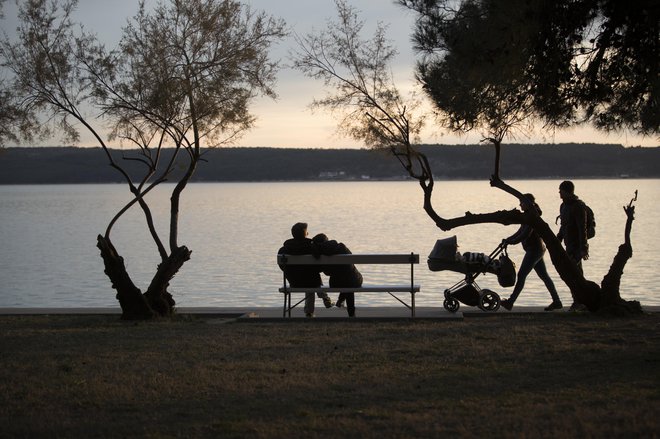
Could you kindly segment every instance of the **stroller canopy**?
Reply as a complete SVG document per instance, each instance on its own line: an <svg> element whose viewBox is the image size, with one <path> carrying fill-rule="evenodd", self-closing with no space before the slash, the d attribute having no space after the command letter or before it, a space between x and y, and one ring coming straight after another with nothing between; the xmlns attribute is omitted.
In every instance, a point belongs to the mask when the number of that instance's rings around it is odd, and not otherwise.
<svg viewBox="0 0 660 439"><path fill-rule="evenodd" d="M444 261L456 261L456 255L458 247L457 243L457 239L456 235L446 238L437 240L432 251L427 258L432 259L436 259Z"/></svg>
<svg viewBox="0 0 660 439"><path fill-rule="evenodd" d="M500 245L489 256L484 253L468 252L461 254L457 252L458 247L456 234L448 238L438 239L428 257L427 262L428 266L431 271L441 271L445 270L454 271L466 274L484 273L486 272L498 274L501 265L501 261L495 258L503 249Z"/></svg>

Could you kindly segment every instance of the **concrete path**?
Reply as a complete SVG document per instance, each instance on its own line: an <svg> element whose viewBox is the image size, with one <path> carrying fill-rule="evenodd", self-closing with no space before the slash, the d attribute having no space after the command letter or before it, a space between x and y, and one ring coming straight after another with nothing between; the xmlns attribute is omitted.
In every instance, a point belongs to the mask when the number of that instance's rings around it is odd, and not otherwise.
<svg viewBox="0 0 660 439"><path fill-rule="evenodd" d="M311 320L305 317L302 308L294 308L291 318L283 318L282 307L181 307L176 310L181 314L191 314L218 317L234 318L240 321L292 321ZM549 312L545 312L542 306L517 306L511 311L507 311L501 308L495 312L484 312L475 307L462 306L457 313L451 313L440 307L416 307L416 319L453 320L460 320L466 317L485 317L506 314L542 314L547 315L569 312L567 307L561 310ZM358 307L356 312L357 318L349 319L345 308L340 309L335 307L327 309L322 306L316 308L314 321L340 320L406 320L412 318L409 310L403 306L395 307ZM74 314L89 315L121 315L120 307L58 308L40 308L36 307L12 308L0 308L0 316L5 315L70 315ZM644 311L653 313L660 312L660 306L643 306Z"/></svg>
<svg viewBox="0 0 660 439"><path fill-rule="evenodd" d="M293 309L290 317L283 318L283 307L181 307L176 309L179 314L190 314L206 316L233 317L242 320L262 321L269 320L285 321L290 320L310 320L305 315L301 306ZM120 307L96 308L34 308L0 308L0 315L69 315L73 314L100 315L121 315ZM364 307L356 309L357 319L379 319L383 320L392 319L411 319L411 313L406 307ZM464 316L461 312L451 314L441 307L416 307L416 319L459 319ZM315 320L334 320L349 319L345 308L331 308L327 309L321 305L315 309Z"/></svg>

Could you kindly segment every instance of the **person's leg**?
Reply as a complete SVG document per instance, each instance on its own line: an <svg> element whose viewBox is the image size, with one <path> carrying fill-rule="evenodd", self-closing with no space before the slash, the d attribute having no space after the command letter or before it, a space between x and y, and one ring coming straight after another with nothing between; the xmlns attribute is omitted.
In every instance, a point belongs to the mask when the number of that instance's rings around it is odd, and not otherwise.
<svg viewBox="0 0 660 439"><path fill-rule="evenodd" d="M513 292L508 300L511 306L516 301L525 284L526 278L534 267L539 259L539 255L533 252L526 252L521 263L521 265L518 271L516 284L515 284Z"/></svg>
<svg viewBox="0 0 660 439"><path fill-rule="evenodd" d="M347 309L349 317L354 317L355 315L355 308L354 293L346 293L345 296L346 299Z"/></svg>
<svg viewBox="0 0 660 439"><path fill-rule="evenodd" d="M578 271L583 275L583 271L581 255L579 249L573 249L575 248L568 249L567 247L567 252L569 257L577 267Z"/></svg>
<svg viewBox="0 0 660 439"><path fill-rule="evenodd" d="M345 301L346 301L346 293L340 293L337 299L336 304L337 307L341 307L343 306Z"/></svg>
<svg viewBox="0 0 660 439"><path fill-rule="evenodd" d="M305 314L309 317L313 316L315 308L315 294L313 293L305 293L305 301L304 310Z"/></svg>
<svg viewBox="0 0 660 439"><path fill-rule="evenodd" d="M539 277L544 283L546 287L550 293L553 301L552 303L556 305L553 309L559 309L562 305L562 304L554 284L547 271L543 258L541 258L534 267L535 271Z"/></svg>
<svg viewBox="0 0 660 439"><path fill-rule="evenodd" d="M325 307L328 308L332 308L330 307L334 306L334 303L328 295L328 294L324 292L320 292L316 294L318 295L318 297L322 299Z"/></svg>

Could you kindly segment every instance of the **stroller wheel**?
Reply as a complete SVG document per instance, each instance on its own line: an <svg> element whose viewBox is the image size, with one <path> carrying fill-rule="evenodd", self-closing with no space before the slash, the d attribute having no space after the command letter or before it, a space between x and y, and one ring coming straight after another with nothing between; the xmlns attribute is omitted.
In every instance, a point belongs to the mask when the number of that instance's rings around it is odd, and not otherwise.
<svg viewBox="0 0 660 439"><path fill-rule="evenodd" d="M486 289L482 289L481 294L479 300L479 308L484 311L497 311L500 306L500 296L496 293L491 290Z"/></svg>
<svg viewBox="0 0 660 439"><path fill-rule="evenodd" d="M459 301L453 298L446 298L443 303L444 308L448 311L454 313L459 309L460 306Z"/></svg>

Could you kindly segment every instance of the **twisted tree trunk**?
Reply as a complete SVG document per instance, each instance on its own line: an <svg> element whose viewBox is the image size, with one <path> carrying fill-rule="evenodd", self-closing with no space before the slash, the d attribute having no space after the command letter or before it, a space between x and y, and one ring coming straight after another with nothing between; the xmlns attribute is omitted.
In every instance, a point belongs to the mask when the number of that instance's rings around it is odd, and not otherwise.
<svg viewBox="0 0 660 439"><path fill-rule="evenodd" d="M635 194L635 198L624 208L627 218L624 234L624 243L620 245L609 271L604 277L601 286L602 293L599 311L606 312L618 315L641 313L641 304L637 301L625 301L620 296L620 283L626 263L632 257L633 251L630 239L630 235L634 218L634 206L632 203L636 200L637 194Z"/></svg>
<svg viewBox="0 0 660 439"><path fill-rule="evenodd" d="M117 252L109 239L105 238L101 235L97 236L97 246L100 250L104 263L105 268L104 272L110 279L112 286L117 292L116 297L120 304L122 311L122 318L130 320L152 318L155 314L138 288L134 284L127 271L122 257Z"/></svg>
<svg viewBox="0 0 660 439"><path fill-rule="evenodd" d="M156 273L147 291L144 295L151 309L156 312L158 316L168 316L172 315L174 311L175 301L167 289L170 282L178 272L185 262L189 260L192 252L184 245L175 249L169 257L160 264Z"/></svg>
<svg viewBox="0 0 660 439"><path fill-rule="evenodd" d="M562 280L569 289L574 300L584 305L591 311L595 311L599 309L601 300L601 288L594 282L584 278L583 274L579 271L576 264L572 261L548 224L537 214L531 211L529 214L522 214L527 217L526 221L530 224L543 240L547 249L554 267Z"/></svg>
<svg viewBox="0 0 660 439"><path fill-rule="evenodd" d="M139 320L150 319L157 316L170 316L174 313L175 301L168 291L169 284L185 262L190 259L191 251L184 246L178 248L161 263L146 293L142 294L141 290L132 281L126 269L123 258L119 255L109 239L99 235L97 239L97 246L101 252L105 268L104 272L110 280L113 288L117 291L116 297L122 310L122 319L129 320Z"/></svg>

